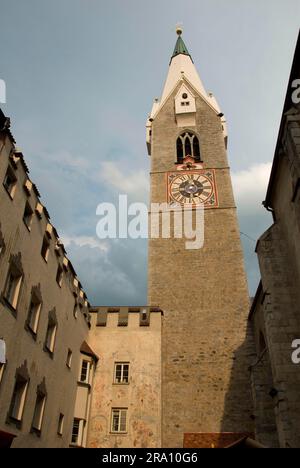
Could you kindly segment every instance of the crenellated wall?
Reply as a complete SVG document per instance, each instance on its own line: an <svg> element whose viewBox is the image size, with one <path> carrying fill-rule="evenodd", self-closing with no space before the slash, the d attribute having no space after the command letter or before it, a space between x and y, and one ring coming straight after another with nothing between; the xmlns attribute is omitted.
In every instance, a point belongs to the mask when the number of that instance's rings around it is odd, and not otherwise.
<svg viewBox="0 0 300 468"><path fill-rule="evenodd" d="M92 308L92 325L90 337L90 344L99 358L98 366L95 373L88 441L88 446L93 448L128 447L139 447L150 448L161 446L161 349L162 311L157 308L142 307L138 308L128 308L123 307L114 309L100 308ZM112 412L114 408L126 409L127 413L126 430L122 433L112 433ZM129 367L129 378L128 383L121 384L114 381L115 363L127 363Z"/></svg>

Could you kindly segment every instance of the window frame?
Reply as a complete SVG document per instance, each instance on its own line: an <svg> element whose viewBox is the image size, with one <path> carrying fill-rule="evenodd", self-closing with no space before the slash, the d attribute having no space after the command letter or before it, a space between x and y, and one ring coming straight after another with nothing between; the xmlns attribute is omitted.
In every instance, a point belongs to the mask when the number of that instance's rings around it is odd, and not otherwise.
<svg viewBox="0 0 300 468"><path fill-rule="evenodd" d="M3 380L5 370L6 364L4 363L0 363L0 386Z"/></svg>
<svg viewBox="0 0 300 468"><path fill-rule="evenodd" d="M43 259L47 264L48 262L50 250L50 242L46 234L45 234L43 238L42 246L41 251L41 255ZM46 250L44 253L44 249L46 246Z"/></svg>
<svg viewBox="0 0 300 468"><path fill-rule="evenodd" d="M18 300L19 298L22 279L22 275L17 273L13 273L15 272L10 268L8 275L5 289L4 293L4 297L8 304L15 310L17 309Z"/></svg>
<svg viewBox="0 0 300 468"><path fill-rule="evenodd" d="M112 408L111 413L111 433L114 434L127 434L128 432L128 408ZM117 414L118 420L118 426L117 430L115 430L114 421L115 421L114 417L116 413ZM122 431L122 413L124 414L125 412L125 427Z"/></svg>
<svg viewBox="0 0 300 468"><path fill-rule="evenodd" d="M29 380L26 379L20 375L17 375L16 377L10 405L9 414L10 419L18 424L22 424L24 413L29 384ZM18 384L22 388L17 389Z"/></svg>
<svg viewBox="0 0 300 468"><path fill-rule="evenodd" d="M17 182L18 180L16 175L15 172L10 164L9 164L6 171L3 181L3 185L11 200L13 200L15 195L17 186ZM12 181L11 187L9 187L6 183L7 176L8 177L10 177Z"/></svg>
<svg viewBox="0 0 300 468"><path fill-rule="evenodd" d="M78 318L78 305L76 300L74 307L73 308L73 316L75 319L76 321Z"/></svg>
<svg viewBox="0 0 300 468"><path fill-rule="evenodd" d="M15 255L17 256L12 256L10 261L9 266L2 296L6 304L14 314L16 317L16 314L21 294L21 290L23 281L24 273L22 268L21 259L21 254Z"/></svg>
<svg viewBox="0 0 300 468"><path fill-rule="evenodd" d="M42 427L44 419L47 396L44 392L41 392L38 388L35 404L33 417L32 424L32 432L34 432L40 435L42 430Z"/></svg>
<svg viewBox="0 0 300 468"><path fill-rule="evenodd" d="M54 353L56 337L57 329L57 324L53 322L49 321L48 320L47 332L46 330L45 346L46 350L50 352L52 354Z"/></svg>
<svg viewBox="0 0 300 468"><path fill-rule="evenodd" d="M30 204L27 199L25 205L23 217L23 222L30 233L31 230L32 222L33 220L34 212ZM26 217L30 217L29 221L27 221ZM27 210L27 214L26 216L26 212Z"/></svg>
<svg viewBox="0 0 300 468"><path fill-rule="evenodd" d="M45 340L44 345L44 349L52 358L55 350L56 340L57 336L58 324L56 316L56 311L54 308L53 310L49 312ZM49 336L51 330L51 339Z"/></svg>
<svg viewBox="0 0 300 468"><path fill-rule="evenodd" d="M56 276L56 281L57 285L61 288L62 287L63 279L63 275L64 271L62 266L60 265L58 265Z"/></svg>
<svg viewBox="0 0 300 468"><path fill-rule="evenodd" d="M57 435L61 437L63 436L64 426L65 419L65 415L62 413L59 414L58 424Z"/></svg>
<svg viewBox="0 0 300 468"><path fill-rule="evenodd" d="M113 383L116 385L129 385L130 373L130 364L129 362L125 362L117 361L119 362L115 362L114 371L114 376ZM121 374L120 381L117 380L117 371L119 365L121 368ZM126 366L128 367L127 374L127 381L124 380L124 367Z"/></svg>
<svg viewBox="0 0 300 468"><path fill-rule="evenodd" d="M80 447L82 447L84 431L85 420L78 418L74 418L73 421L71 439L71 446ZM77 428L78 432L76 436L76 440L77 441L73 440L74 435L75 423L76 421L78 424Z"/></svg>
<svg viewBox="0 0 300 468"><path fill-rule="evenodd" d="M90 383L91 368L92 362L86 357L85 357L81 359L80 371L79 378L79 382L83 384L89 385ZM86 363L87 363L86 376L85 380L82 380L83 370L83 364Z"/></svg>
<svg viewBox="0 0 300 468"><path fill-rule="evenodd" d="M177 136L176 143L176 158L177 164L182 164L185 158L189 156L193 158L197 163L203 162L201 156L200 140L198 135L192 131L191 132L188 128ZM190 153L192 154L187 154L187 147L190 146ZM197 154L194 153L197 148Z"/></svg>
<svg viewBox="0 0 300 468"><path fill-rule="evenodd" d="M40 290L40 284L36 287L32 288L30 301L25 327L32 335L35 339L36 338L38 331L40 321L42 306L42 300Z"/></svg>
<svg viewBox="0 0 300 468"><path fill-rule="evenodd" d="M73 311L73 316L75 320L77 320L79 316L82 311L82 304L76 299L75 299Z"/></svg>
<svg viewBox="0 0 300 468"><path fill-rule="evenodd" d="M68 369L71 369L72 365L73 355L73 353L71 349L68 349L67 356L66 365Z"/></svg>

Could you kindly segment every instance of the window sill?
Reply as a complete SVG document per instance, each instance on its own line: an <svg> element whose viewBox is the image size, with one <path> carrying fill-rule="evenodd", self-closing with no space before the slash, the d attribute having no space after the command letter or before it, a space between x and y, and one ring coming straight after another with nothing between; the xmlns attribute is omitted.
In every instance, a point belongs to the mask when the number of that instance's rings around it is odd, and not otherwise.
<svg viewBox="0 0 300 468"><path fill-rule="evenodd" d="M23 219L23 223L26 228L30 234L31 231L31 227L27 225L25 221Z"/></svg>
<svg viewBox="0 0 300 468"><path fill-rule="evenodd" d="M45 353L46 352L51 359L55 358L54 357L54 351L49 350L45 344L43 349Z"/></svg>
<svg viewBox="0 0 300 468"><path fill-rule="evenodd" d="M128 432L112 432L112 431L108 434L115 436L127 436L128 434Z"/></svg>
<svg viewBox="0 0 300 468"><path fill-rule="evenodd" d="M40 438L41 436L41 430L39 429L35 429L37 428L32 427L30 431L31 434L35 434L36 436Z"/></svg>
<svg viewBox="0 0 300 468"><path fill-rule="evenodd" d="M10 415L8 415L6 420L6 424L15 426L18 430L21 430L22 428L22 420L15 419L15 418Z"/></svg>
<svg viewBox="0 0 300 468"><path fill-rule="evenodd" d="M12 194L11 196L11 194L5 185L3 183L3 188L4 186L5 190L9 197L12 202L14 198Z"/></svg>
<svg viewBox="0 0 300 468"><path fill-rule="evenodd" d="M37 341L37 332L33 332L35 331L33 330L32 329L28 324L29 323L25 323L25 327L24 327L25 329L31 336L34 341Z"/></svg>
<svg viewBox="0 0 300 468"><path fill-rule="evenodd" d="M88 388L89 390L91 389L91 385L90 383L80 382L82 381L77 381L78 386L83 386L81 387Z"/></svg>
<svg viewBox="0 0 300 468"><path fill-rule="evenodd" d="M127 382L120 382L122 383L114 382L113 381L113 386L129 386L129 382L125 383Z"/></svg>

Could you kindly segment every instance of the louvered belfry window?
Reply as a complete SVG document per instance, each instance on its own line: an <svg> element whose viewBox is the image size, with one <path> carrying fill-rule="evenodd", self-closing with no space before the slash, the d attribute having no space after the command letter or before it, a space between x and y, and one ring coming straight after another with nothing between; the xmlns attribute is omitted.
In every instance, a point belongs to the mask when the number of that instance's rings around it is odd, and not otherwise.
<svg viewBox="0 0 300 468"><path fill-rule="evenodd" d="M197 162L201 161L200 150L200 146L198 137L194 134L190 132L184 132L178 137L177 142L177 163L182 164L184 159L189 156L194 158Z"/></svg>

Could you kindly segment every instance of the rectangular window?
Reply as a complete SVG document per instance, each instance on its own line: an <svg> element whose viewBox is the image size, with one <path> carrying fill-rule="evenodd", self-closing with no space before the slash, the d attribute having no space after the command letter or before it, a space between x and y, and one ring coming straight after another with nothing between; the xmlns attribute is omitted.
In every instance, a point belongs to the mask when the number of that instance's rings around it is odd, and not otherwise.
<svg viewBox="0 0 300 468"><path fill-rule="evenodd" d="M111 432L116 433L126 433L127 431L127 412L128 410L124 408L125 409L112 409L112 417L111 428Z"/></svg>
<svg viewBox="0 0 300 468"><path fill-rule="evenodd" d="M2 380L3 377L5 365L4 363L0 363L0 385Z"/></svg>
<svg viewBox="0 0 300 468"><path fill-rule="evenodd" d="M38 393L37 396L34 414L32 426L33 429L38 432L41 432L42 425L44 414L45 409L46 397L44 394Z"/></svg>
<svg viewBox="0 0 300 468"><path fill-rule="evenodd" d="M4 251L5 246L4 241L0 236L0 257L1 255Z"/></svg>
<svg viewBox="0 0 300 468"><path fill-rule="evenodd" d="M58 266L57 274L56 276L56 280L57 284L61 287L62 286L63 274L63 268L60 266Z"/></svg>
<svg viewBox="0 0 300 468"><path fill-rule="evenodd" d="M57 432L59 436L62 436L63 435L64 423L64 415L61 413L59 417L58 426L58 430Z"/></svg>
<svg viewBox="0 0 300 468"><path fill-rule="evenodd" d="M114 383L117 384L128 384L129 382L129 363L116 363L115 366L115 374Z"/></svg>
<svg viewBox="0 0 300 468"><path fill-rule="evenodd" d="M86 360L83 360L82 363L81 369L80 382L85 383L89 383L90 366L90 362Z"/></svg>
<svg viewBox="0 0 300 468"><path fill-rule="evenodd" d="M28 328L29 328L36 336L38 327L41 309L41 303L33 296L32 296L29 309L27 323Z"/></svg>
<svg viewBox="0 0 300 468"><path fill-rule="evenodd" d="M41 250L41 254L45 261L47 262L49 254L50 249L50 245L49 241L46 236L45 236L43 240L42 248Z"/></svg>
<svg viewBox="0 0 300 468"><path fill-rule="evenodd" d="M50 320L49 319L47 330L45 344L46 349L52 353L54 352L55 342L57 327L56 323L55 323Z"/></svg>
<svg viewBox="0 0 300 468"><path fill-rule="evenodd" d="M3 183L4 187L12 199L13 198L15 193L16 188L17 180L16 176L12 168L9 166L6 173Z"/></svg>
<svg viewBox="0 0 300 468"><path fill-rule="evenodd" d="M32 222L33 216L33 211L29 203L27 201L26 203L23 218L23 222L30 231Z"/></svg>
<svg viewBox="0 0 300 468"><path fill-rule="evenodd" d="M4 294L4 296L8 303L15 309L17 308L17 307L20 291L22 280L22 274L12 265L9 270L5 289Z"/></svg>
<svg viewBox="0 0 300 468"><path fill-rule="evenodd" d="M68 351L66 364L68 368L71 368L72 360L72 351L69 349Z"/></svg>
<svg viewBox="0 0 300 468"><path fill-rule="evenodd" d="M28 382L21 377L17 376L11 402L10 415L11 418L19 422L21 422L22 421L26 398L28 386Z"/></svg>
<svg viewBox="0 0 300 468"><path fill-rule="evenodd" d="M80 419L74 419L73 423L72 436L72 444L76 445L80 445Z"/></svg>
<svg viewBox="0 0 300 468"><path fill-rule="evenodd" d="M76 299L75 302L73 311L73 315L75 319L77 319L79 315L82 311L82 306Z"/></svg>
<svg viewBox="0 0 300 468"><path fill-rule="evenodd" d="M1 338L0 341L0 385L3 377L6 361L7 360L6 353L6 344L5 340Z"/></svg>

